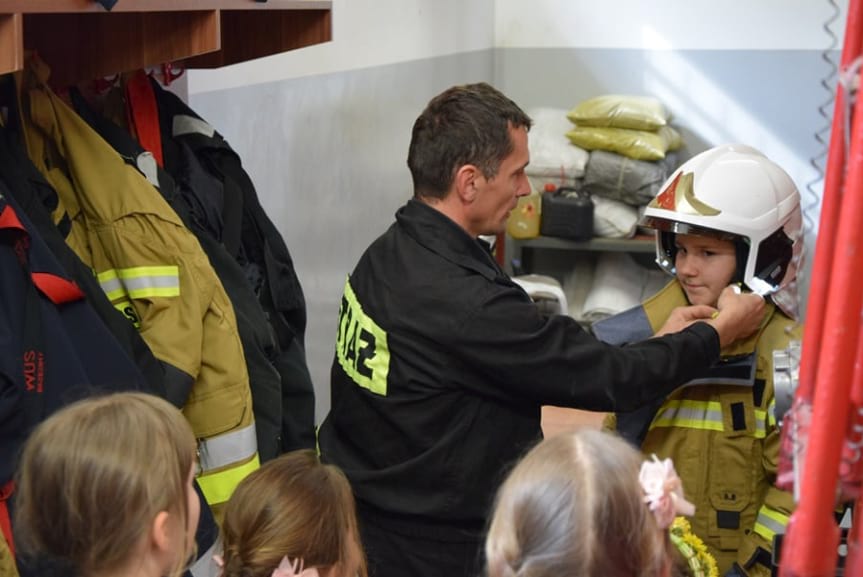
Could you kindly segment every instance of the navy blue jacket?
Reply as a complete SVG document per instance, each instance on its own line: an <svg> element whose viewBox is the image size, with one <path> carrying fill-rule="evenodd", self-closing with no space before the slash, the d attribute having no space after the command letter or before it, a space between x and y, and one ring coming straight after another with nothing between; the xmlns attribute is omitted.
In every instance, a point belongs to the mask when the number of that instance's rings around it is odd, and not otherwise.
<svg viewBox="0 0 863 577"><path fill-rule="evenodd" d="M35 235L28 219L15 205L4 184L0 181L0 336L0 448L0 485L10 479L20 448L32 428L57 409L75 400L95 393L125 390L147 390L147 384L137 367L117 342L84 298L84 294L59 265L39 236Z"/></svg>

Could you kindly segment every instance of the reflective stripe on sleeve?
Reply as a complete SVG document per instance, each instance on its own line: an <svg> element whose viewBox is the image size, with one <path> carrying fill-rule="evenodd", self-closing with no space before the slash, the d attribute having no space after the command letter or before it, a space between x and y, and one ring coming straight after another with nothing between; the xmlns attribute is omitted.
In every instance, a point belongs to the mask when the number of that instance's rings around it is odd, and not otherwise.
<svg viewBox="0 0 863 577"><path fill-rule="evenodd" d="M202 475L197 478L198 483L208 503L212 506L227 502L237 485L248 475L260 467L259 459L256 452L252 460L234 467L229 468L221 471Z"/></svg>
<svg viewBox="0 0 863 577"><path fill-rule="evenodd" d="M233 430L227 433L199 441L198 447L199 455L199 464L202 472L204 473L225 467L231 464L246 461L257 453L256 429L254 422L248 426L241 429Z"/></svg>
<svg viewBox="0 0 863 577"><path fill-rule="evenodd" d="M97 279L110 301L127 296L132 299L154 297L174 297L180 295L179 274L179 266L167 265L165 266L151 266L120 269L111 269L97 273Z"/></svg>
<svg viewBox="0 0 863 577"><path fill-rule="evenodd" d="M763 505L759 510L754 527L754 531L769 543L773 543L773 539L776 534L784 534L789 520L789 517L765 505Z"/></svg>
<svg viewBox="0 0 863 577"><path fill-rule="evenodd" d="M172 126L172 137L180 136L188 134L201 134L209 138L213 137L215 133L215 129L205 121L201 119L187 115L177 115L173 117Z"/></svg>
<svg viewBox="0 0 863 577"><path fill-rule="evenodd" d="M755 409L754 411L756 422L755 438L766 438L767 421L769 418L768 412L763 410Z"/></svg>
<svg viewBox="0 0 863 577"><path fill-rule="evenodd" d="M255 426L253 422L248 426L214 437L199 441L198 450L202 474L196 478L208 503L212 505L226 502L240 481L247 475L259 467Z"/></svg>

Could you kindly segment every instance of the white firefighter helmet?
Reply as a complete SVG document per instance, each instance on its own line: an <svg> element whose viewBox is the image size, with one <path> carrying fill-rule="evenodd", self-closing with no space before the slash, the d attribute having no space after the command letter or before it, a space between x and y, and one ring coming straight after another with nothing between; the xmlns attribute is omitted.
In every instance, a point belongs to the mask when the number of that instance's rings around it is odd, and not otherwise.
<svg viewBox="0 0 863 577"><path fill-rule="evenodd" d="M716 236L733 240L737 249L738 270L736 280L760 295L774 295L774 301L790 315L796 318L796 289L793 304L776 293L794 284L801 257L803 243L799 193L793 181L784 170L755 148L739 144L729 144L713 148L697 155L679 167L663 185L658 194L648 205L640 222L642 226L656 229L657 263L670 274L675 274L675 233Z"/></svg>

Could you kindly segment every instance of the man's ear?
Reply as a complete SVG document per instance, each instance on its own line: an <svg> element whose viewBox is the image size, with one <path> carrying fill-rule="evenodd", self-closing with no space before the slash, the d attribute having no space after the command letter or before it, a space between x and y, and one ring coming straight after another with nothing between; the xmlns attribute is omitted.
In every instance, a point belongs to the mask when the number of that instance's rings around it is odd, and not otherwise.
<svg viewBox="0 0 863 577"><path fill-rule="evenodd" d="M482 176L481 172L475 165L467 164L460 167L456 173L454 180L455 188L458 195L462 202L469 204L473 202L477 196L479 180Z"/></svg>

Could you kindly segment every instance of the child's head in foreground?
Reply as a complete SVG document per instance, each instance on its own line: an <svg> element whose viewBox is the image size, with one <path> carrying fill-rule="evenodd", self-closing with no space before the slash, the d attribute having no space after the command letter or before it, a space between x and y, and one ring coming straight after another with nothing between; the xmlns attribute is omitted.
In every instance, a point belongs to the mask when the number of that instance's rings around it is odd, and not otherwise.
<svg viewBox="0 0 863 577"><path fill-rule="evenodd" d="M639 452L615 435L591 429L581 429L544 440L527 453L511 472L499 491L486 542L488 577L559 577L563 575L579 575L585 577L660 577L668 574L672 566L667 533L660 527L645 501L644 492L638 478L643 458Z"/></svg>
<svg viewBox="0 0 863 577"><path fill-rule="evenodd" d="M347 479L338 467L321 463L314 451L302 450L286 454L267 463L244 479L237 488L225 508L222 535L223 553L220 560L223 566L223 577L270 577L279 566L287 564L324 577L366 577L365 561L359 537L353 496Z"/></svg>
<svg viewBox="0 0 863 577"><path fill-rule="evenodd" d="M194 551L194 537L200 512L200 504L193 486L196 464L196 441L188 423L178 409L158 397L140 393L120 393L78 401L60 410L38 426L26 443L18 470L16 496L16 538L25 553L51 556L73 567L82 576L109 574L181 575Z"/></svg>

